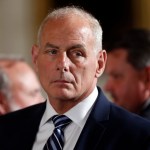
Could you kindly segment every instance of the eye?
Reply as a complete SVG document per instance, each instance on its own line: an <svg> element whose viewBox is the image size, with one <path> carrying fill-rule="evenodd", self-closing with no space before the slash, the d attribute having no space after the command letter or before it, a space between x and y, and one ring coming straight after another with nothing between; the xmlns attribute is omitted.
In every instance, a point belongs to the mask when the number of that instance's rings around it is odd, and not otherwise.
<svg viewBox="0 0 150 150"><path fill-rule="evenodd" d="M70 59L73 63L79 63L83 62L86 56L83 50L81 49L74 49L70 51L69 50L68 54L67 54Z"/></svg>
<svg viewBox="0 0 150 150"><path fill-rule="evenodd" d="M45 53L52 55L54 55L58 53L58 50L54 49L49 49L51 50L46 50Z"/></svg>
<svg viewBox="0 0 150 150"><path fill-rule="evenodd" d="M72 55L75 57L83 57L83 53L81 51L75 50L76 51L72 51Z"/></svg>

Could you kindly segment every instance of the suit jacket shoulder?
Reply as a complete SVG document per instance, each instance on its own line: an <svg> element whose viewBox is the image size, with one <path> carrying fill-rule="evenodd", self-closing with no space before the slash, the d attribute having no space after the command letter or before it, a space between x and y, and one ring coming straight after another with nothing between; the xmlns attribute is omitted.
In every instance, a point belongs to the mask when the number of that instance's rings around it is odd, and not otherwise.
<svg viewBox="0 0 150 150"><path fill-rule="evenodd" d="M2 116L0 116L0 150L11 150L9 149L16 150L31 150L31 148L35 139L36 133L37 133L40 121L45 109L46 105L46 103L45 102L32 106L28 107L24 109L13 112Z"/></svg>
<svg viewBox="0 0 150 150"><path fill-rule="evenodd" d="M122 108L117 106L109 101L105 96L100 88L98 88L99 92L99 94L91 112L85 125L82 131L77 143L75 147L75 150L88 150L86 149L98 150L102 149L103 150L134 150L132 149L141 150L150 150L150 122L147 120L137 115L133 114Z"/></svg>

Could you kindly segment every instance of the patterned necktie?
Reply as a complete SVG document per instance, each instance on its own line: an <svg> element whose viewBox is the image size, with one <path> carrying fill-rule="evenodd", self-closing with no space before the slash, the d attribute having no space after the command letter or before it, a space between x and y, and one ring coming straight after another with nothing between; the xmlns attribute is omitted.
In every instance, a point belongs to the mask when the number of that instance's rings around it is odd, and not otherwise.
<svg viewBox="0 0 150 150"><path fill-rule="evenodd" d="M45 145L43 149L44 150L63 150L64 142L64 132L63 132L66 126L70 124L72 122L69 118L64 115L56 115L51 118L54 124L55 128L52 135L50 136Z"/></svg>

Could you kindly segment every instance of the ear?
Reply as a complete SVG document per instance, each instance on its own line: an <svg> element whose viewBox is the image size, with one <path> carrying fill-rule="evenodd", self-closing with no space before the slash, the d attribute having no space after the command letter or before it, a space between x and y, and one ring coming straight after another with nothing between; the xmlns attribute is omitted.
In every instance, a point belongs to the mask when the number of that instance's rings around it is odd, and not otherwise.
<svg viewBox="0 0 150 150"><path fill-rule="evenodd" d="M143 83L143 92L145 96L145 99L149 98L150 94L150 66L146 67L140 71L139 76L139 80L140 78L142 85Z"/></svg>
<svg viewBox="0 0 150 150"><path fill-rule="evenodd" d="M39 52L39 48L38 45L33 45L32 48L32 60L36 71L38 71L38 70L37 67L38 69L37 65L37 61Z"/></svg>
<svg viewBox="0 0 150 150"><path fill-rule="evenodd" d="M106 63L107 57L107 55L106 50L103 50L99 51L99 52L97 56L98 57L97 61L98 59L98 64L96 72L96 76L97 78L101 76L104 71Z"/></svg>
<svg viewBox="0 0 150 150"><path fill-rule="evenodd" d="M145 68L145 79L144 77L145 81L144 79L146 87L149 89L150 92L150 66L149 66Z"/></svg>

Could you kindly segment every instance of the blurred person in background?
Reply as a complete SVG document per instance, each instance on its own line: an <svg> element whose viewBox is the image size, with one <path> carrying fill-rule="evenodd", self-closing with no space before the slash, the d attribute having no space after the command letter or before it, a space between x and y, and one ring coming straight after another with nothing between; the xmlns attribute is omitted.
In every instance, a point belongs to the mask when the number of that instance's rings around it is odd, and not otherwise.
<svg viewBox="0 0 150 150"><path fill-rule="evenodd" d="M108 56L108 58L105 70L105 74L106 74L108 78L104 87L105 91L109 92L114 102L115 103L134 113L138 114L143 117L150 119L150 30L142 29L131 29L131 30L124 34L123 34L114 39L116 40L110 44L107 48Z"/></svg>
<svg viewBox="0 0 150 150"><path fill-rule="evenodd" d="M26 61L21 58L17 57L1 57L0 60L0 69L1 67L0 74L0 115L5 114L9 112L24 108L31 105L38 103L43 102L44 99L41 92L41 87L35 72L34 71Z"/></svg>

